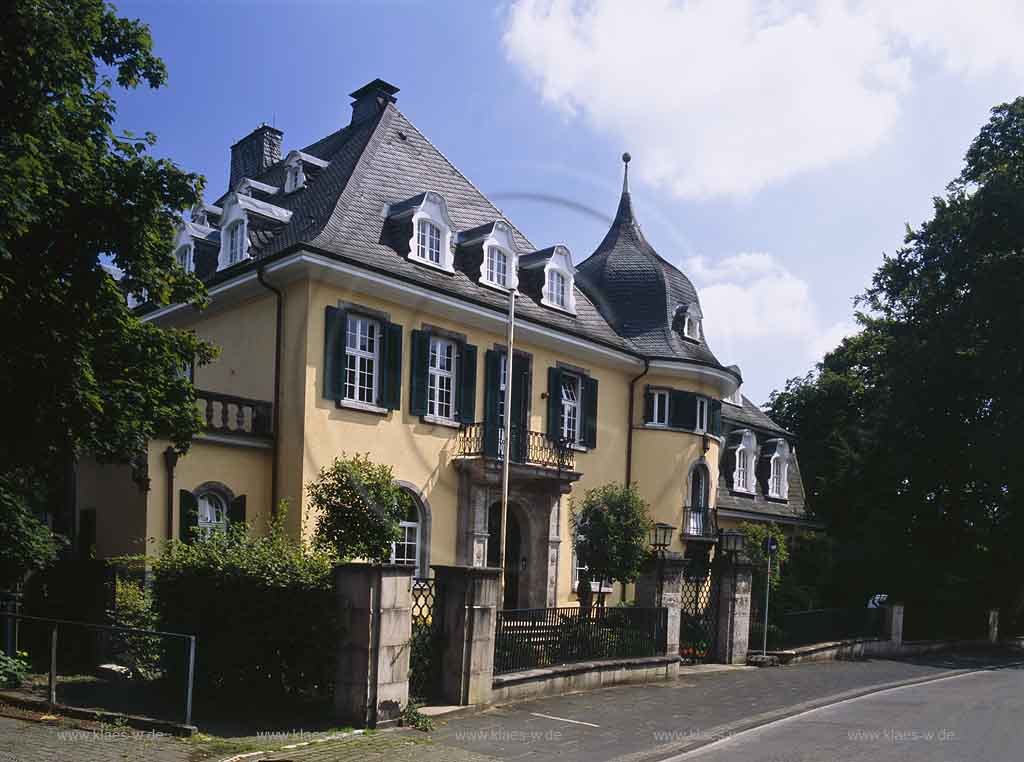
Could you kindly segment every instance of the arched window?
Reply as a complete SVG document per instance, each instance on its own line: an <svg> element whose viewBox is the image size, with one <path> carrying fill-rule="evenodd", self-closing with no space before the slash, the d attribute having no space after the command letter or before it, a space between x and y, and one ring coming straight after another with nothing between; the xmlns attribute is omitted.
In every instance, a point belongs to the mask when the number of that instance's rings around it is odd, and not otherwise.
<svg viewBox="0 0 1024 762"><path fill-rule="evenodd" d="M423 260L437 265L441 265L441 230L437 225L427 219L420 219L417 223L417 256Z"/></svg>
<svg viewBox="0 0 1024 762"><path fill-rule="evenodd" d="M213 491L208 491L197 495L198 513L198 525L201 535L206 536L214 532L224 532L228 526L227 503L223 496Z"/></svg>
<svg viewBox="0 0 1024 762"><path fill-rule="evenodd" d="M246 243L245 239L246 235L244 220L238 220L230 225L228 232L228 264L235 264L245 258L246 252Z"/></svg>
<svg viewBox="0 0 1024 762"><path fill-rule="evenodd" d="M701 464L694 467L691 474L690 494L691 508L695 511L706 511L709 503L709 479L706 465Z"/></svg>
<svg viewBox="0 0 1024 762"><path fill-rule="evenodd" d="M403 516L399 523L400 535L398 540L392 544L391 563L414 567L414 578L424 578L429 576L430 513L429 508L416 489L406 483L402 483L400 493L404 511Z"/></svg>

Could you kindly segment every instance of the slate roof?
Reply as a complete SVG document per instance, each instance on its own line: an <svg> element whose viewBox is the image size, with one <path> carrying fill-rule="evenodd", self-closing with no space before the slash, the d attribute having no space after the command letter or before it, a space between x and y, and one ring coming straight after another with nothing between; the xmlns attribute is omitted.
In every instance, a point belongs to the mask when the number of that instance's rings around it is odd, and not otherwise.
<svg viewBox="0 0 1024 762"><path fill-rule="evenodd" d="M743 395L742 399L743 403L742 408L725 402L722 407L723 418L728 421L733 421L743 426L761 429L767 432L774 432L789 438L793 437L792 433L779 426L765 413L747 398Z"/></svg>

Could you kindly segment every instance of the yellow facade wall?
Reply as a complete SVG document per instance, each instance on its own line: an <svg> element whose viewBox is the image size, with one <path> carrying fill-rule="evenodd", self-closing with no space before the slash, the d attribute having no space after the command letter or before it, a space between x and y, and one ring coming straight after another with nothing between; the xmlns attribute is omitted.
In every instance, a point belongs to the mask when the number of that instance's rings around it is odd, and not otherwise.
<svg viewBox="0 0 1024 762"><path fill-rule="evenodd" d="M76 472L77 482L77 505L79 510L96 510L96 533L95 556L99 558L142 553L145 549L146 515L147 493L132 478L131 466L122 464L101 464L90 458L83 458L78 464Z"/></svg>
<svg viewBox="0 0 1024 762"><path fill-rule="evenodd" d="M204 315L194 327L198 336L214 344L219 350L219 355L211 364L195 368L194 383L198 389L267 401L273 399L273 364L274 360L273 341L276 317L274 297L269 293L223 312Z"/></svg>

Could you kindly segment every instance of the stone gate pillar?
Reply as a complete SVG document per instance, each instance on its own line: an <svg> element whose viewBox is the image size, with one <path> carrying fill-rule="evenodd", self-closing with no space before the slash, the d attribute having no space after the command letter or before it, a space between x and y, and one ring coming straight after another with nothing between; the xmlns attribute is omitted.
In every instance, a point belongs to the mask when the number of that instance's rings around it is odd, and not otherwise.
<svg viewBox="0 0 1024 762"><path fill-rule="evenodd" d="M894 603L888 605L885 610L884 629L885 634L894 647L898 648L902 645L903 637L904 607L902 604Z"/></svg>
<svg viewBox="0 0 1024 762"><path fill-rule="evenodd" d="M727 557L716 563L716 571L719 576L718 629L716 640L717 661L727 664L746 664L749 645L750 609L751 603L752 566L742 559L732 560Z"/></svg>
<svg viewBox="0 0 1024 762"><path fill-rule="evenodd" d="M639 607L652 608L658 606L659 575L661 575L662 597L662 606L667 609L667 619L664 655L679 656L683 575L689 563L680 553L666 551L664 559L652 559L646 563L641 574L636 583L636 602Z"/></svg>
<svg viewBox="0 0 1024 762"><path fill-rule="evenodd" d="M446 702L456 705L481 705L490 703L492 689L496 623L500 582L500 570L491 568L448 566L432 566L435 573L435 583L440 594L439 605L435 604L435 616L439 615L442 643L438 673L441 679L440 694Z"/></svg>
<svg viewBox="0 0 1024 762"><path fill-rule="evenodd" d="M397 721L408 701L408 680L411 632L411 587L413 566L360 564L341 564L335 568L335 588L339 610L339 623L342 634L337 660L334 704L337 719L361 727L372 727Z"/></svg>

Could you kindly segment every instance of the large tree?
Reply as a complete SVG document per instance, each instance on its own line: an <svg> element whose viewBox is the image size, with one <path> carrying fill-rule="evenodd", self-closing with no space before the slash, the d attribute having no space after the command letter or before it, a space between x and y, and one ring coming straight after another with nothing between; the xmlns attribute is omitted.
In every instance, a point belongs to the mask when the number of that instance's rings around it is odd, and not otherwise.
<svg viewBox="0 0 1024 762"><path fill-rule="evenodd" d="M0 263L0 325L4 325L4 348L0 355L0 395L6 404L0 436L0 476L10 476L0 484L22 484L27 497L37 501L76 456L86 451L106 460L127 461L153 436L167 436L184 450L198 426L193 387L180 369L212 358L212 348L187 331L165 330L139 320L125 302L125 293L146 294L153 303L181 302L202 306L206 297L202 284L175 264L170 248L180 213L198 200L202 179L148 153L156 138L150 133L137 137L115 130L115 88L160 87L166 80L165 66L153 53L149 30L142 22L123 19L102 0L9 0L0 11ZM108 264L124 273L119 282L111 275Z"/></svg>
<svg viewBox="0 0 1024 762"><path fill-rule="evenodd" d="M957 607L996 605L1015 615L1024 610L1024 556L1018 549L1024 534L1024 442L1024 347L1020 341L1024 318L1024 97L997 107L967 152L963 171L934 202L933 219L907 232L904 246L884 260L860 301L862 332L827 355L814 374L791 382L769 402L770 412L801 436L801 460L809 478L811 505L837 535L837 553L845 555L847 574L859 573L861 592L886 592L921 602L944 600Z"/></svg>

